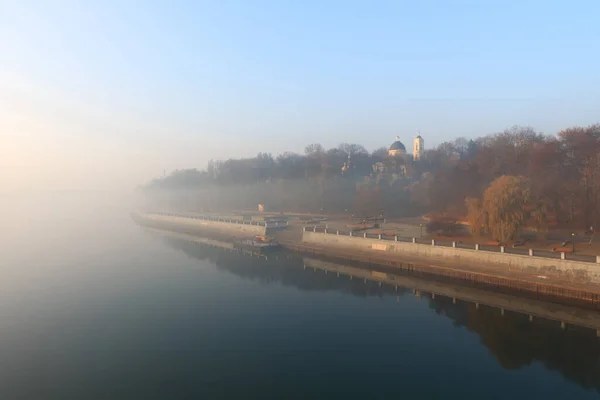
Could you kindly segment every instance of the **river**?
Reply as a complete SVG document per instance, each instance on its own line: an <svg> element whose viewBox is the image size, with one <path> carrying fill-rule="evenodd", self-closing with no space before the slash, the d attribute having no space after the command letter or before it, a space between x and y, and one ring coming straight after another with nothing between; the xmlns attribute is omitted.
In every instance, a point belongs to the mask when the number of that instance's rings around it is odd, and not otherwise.
<svg viewBox="0 0 600 400"><path fill-rule="evenodd" d="M301 259L262 260L158 235L133 224L128 213L130 204L100 193L57 193L39 197L3 197L0 260L0 399L214 399L274 398L321 399L350 398L373 399L419 398L436 399L598 398L600 387L600 340L592 329L569 325L563 330L557 322L540 318L530 322L525 315L483 306L439 296L434 299L415 296L410 288L394 288L305 268Z"/></svg>

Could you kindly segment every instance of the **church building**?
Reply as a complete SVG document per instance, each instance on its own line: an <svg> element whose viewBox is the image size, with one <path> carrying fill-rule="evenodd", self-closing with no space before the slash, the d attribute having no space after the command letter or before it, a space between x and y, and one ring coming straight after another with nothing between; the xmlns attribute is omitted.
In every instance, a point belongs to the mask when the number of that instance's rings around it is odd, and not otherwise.
<svg viewBox="0 0 600 400"><path fill-rule="evenodd" d="M407 153L405 145L400 140L399 136L396 136L396 140L390 145L388 152L388 157L382 162L375 163L372 167L374 173L389 173L398 174L401 176L406 176L407 172L407 166L410 167L410 161L422 159L424 152L424 140L419 133L413 142L412 159L411 154ZM344 175L348 174L353 167L353 165L350 154L348 154L348 160L342 166L341 171Z"/></svg>
<svg viewBox="0 0 600 400"><path fill-rule="evenodd" d="M423 154L424 150L424 141L420 134L414 139L413 154L413 158L414 160L418 160L422 159Z"/></svg>
<svg viewBox="0 0 600 400"><path fill-rule="evenodd" d="M406 159L407 154L406 149L403 143L399 140L399 136L396 136L396 140L393 142L388 151L388 156L393 157L397 157L399 156ZM413 146L413 160L419 160L422 158L424 151L424 140L420 134L414 139Z"/></svg>
<svg viewBox="0 0 600 400"><path fill-rule="evenodd" d="M388 154L391 157L401 156L405 156L406 154L406 149L403 143L399 140L399 136L396 136L396 139L392 144L389 149Z"/></svg>

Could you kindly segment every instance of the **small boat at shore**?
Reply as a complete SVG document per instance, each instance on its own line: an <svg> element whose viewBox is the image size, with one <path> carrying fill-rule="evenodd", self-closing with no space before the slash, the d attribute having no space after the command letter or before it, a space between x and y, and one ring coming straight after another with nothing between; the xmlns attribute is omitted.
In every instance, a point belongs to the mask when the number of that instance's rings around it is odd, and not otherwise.
<svg viewBox="0 0 600 400"><path fill-rule="evenodd" d="M234 247L261 252L262 253L273 251L281 250L282 247L280 243L274 240L261 235L257 235L253 239L241 240L234 243Z"/></svg>

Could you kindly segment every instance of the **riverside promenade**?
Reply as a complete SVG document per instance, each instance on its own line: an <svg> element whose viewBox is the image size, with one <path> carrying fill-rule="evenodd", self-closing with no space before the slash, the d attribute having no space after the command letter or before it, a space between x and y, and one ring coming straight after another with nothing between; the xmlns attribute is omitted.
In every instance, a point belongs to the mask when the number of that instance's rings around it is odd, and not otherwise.
<svg viewBox="0 0 600 400"><path fill-rule="evenodd" d="M564 299L573 299L591 305L598 305L600 298L600 263L571 260L564 254L559 258L538 257L534 252L526 255L487 250L475 244L472 249L460 248L455 244L441 245L433 241L428 244L418 243L416 239L408 240L404 238L379 236L371 237L363 233L332 231L325 228L291 226L286 223L273 224L248 221L248 222L217 217L166 213L137 213L131 215L139 224L157 228L174 230L184 233L217 237L221 239L245 237L267 234L276 238L289 250L332 257L403 269L407 268L429 274L476 282L523 292L536 292L542 295L560 296Z"/></svg>
<svg viewBox="0 0 600 400"><path fill-rule="evenodd" d="M287 269L303 267L307 274L317 280L327 277L348 282L357 281L366 284L377 284L382 291L392 292L408 289L416 296L423 299L450 298L454 304L467 302L473 304L475 308L488 307L495 309L498 314L503 316L507 313L525 314L531 323L537 319L551 320L563 329L573 326L583 327L595 330L597 336L600 337L600 313L593 310L586 310L572 305L554 304L543 299L503 293L474 285L457 284L441 280L430 279L417 271L400 270L400 269L345 261L335 262L317 256L294 253L288 253L269 255L254 253L241 249L237 249L228 241L212 239L155 228L143 228L149 233L158 237L195 244L204 248L206 252L219 251L229 253L238 253L241 263L248 259L247 269L260 263L283 266ZM257 272L262 270L256 267Z"/></svg>

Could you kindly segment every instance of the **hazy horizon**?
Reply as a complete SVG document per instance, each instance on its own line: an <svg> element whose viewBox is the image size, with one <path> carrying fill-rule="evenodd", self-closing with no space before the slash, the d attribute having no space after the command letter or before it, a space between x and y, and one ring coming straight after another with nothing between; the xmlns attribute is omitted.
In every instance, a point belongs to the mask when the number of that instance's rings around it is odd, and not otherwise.
<svg viewBox="0 0 600 400"><path fill-rule="evenodd" d="M428 148L457 137L472 138L501 131L514 125L530 126L551 135L566 127L598 123L600 77L596 71L598 32L595 28L600 3L589 1L562 2L532 1L488 2L467 1L391 2L301 2L283 5L270 2L218 1L159 3L105 1L101 3L8 1L1 2L0 8L0 86L0 193L39 190L127 190L177 168L203 168L208 160L255 156L259 152L302 152L305 144L318 143L331 148L342 142L360 143L370 150L389 145L397 134L408 147L419 129Z"/></svg>

